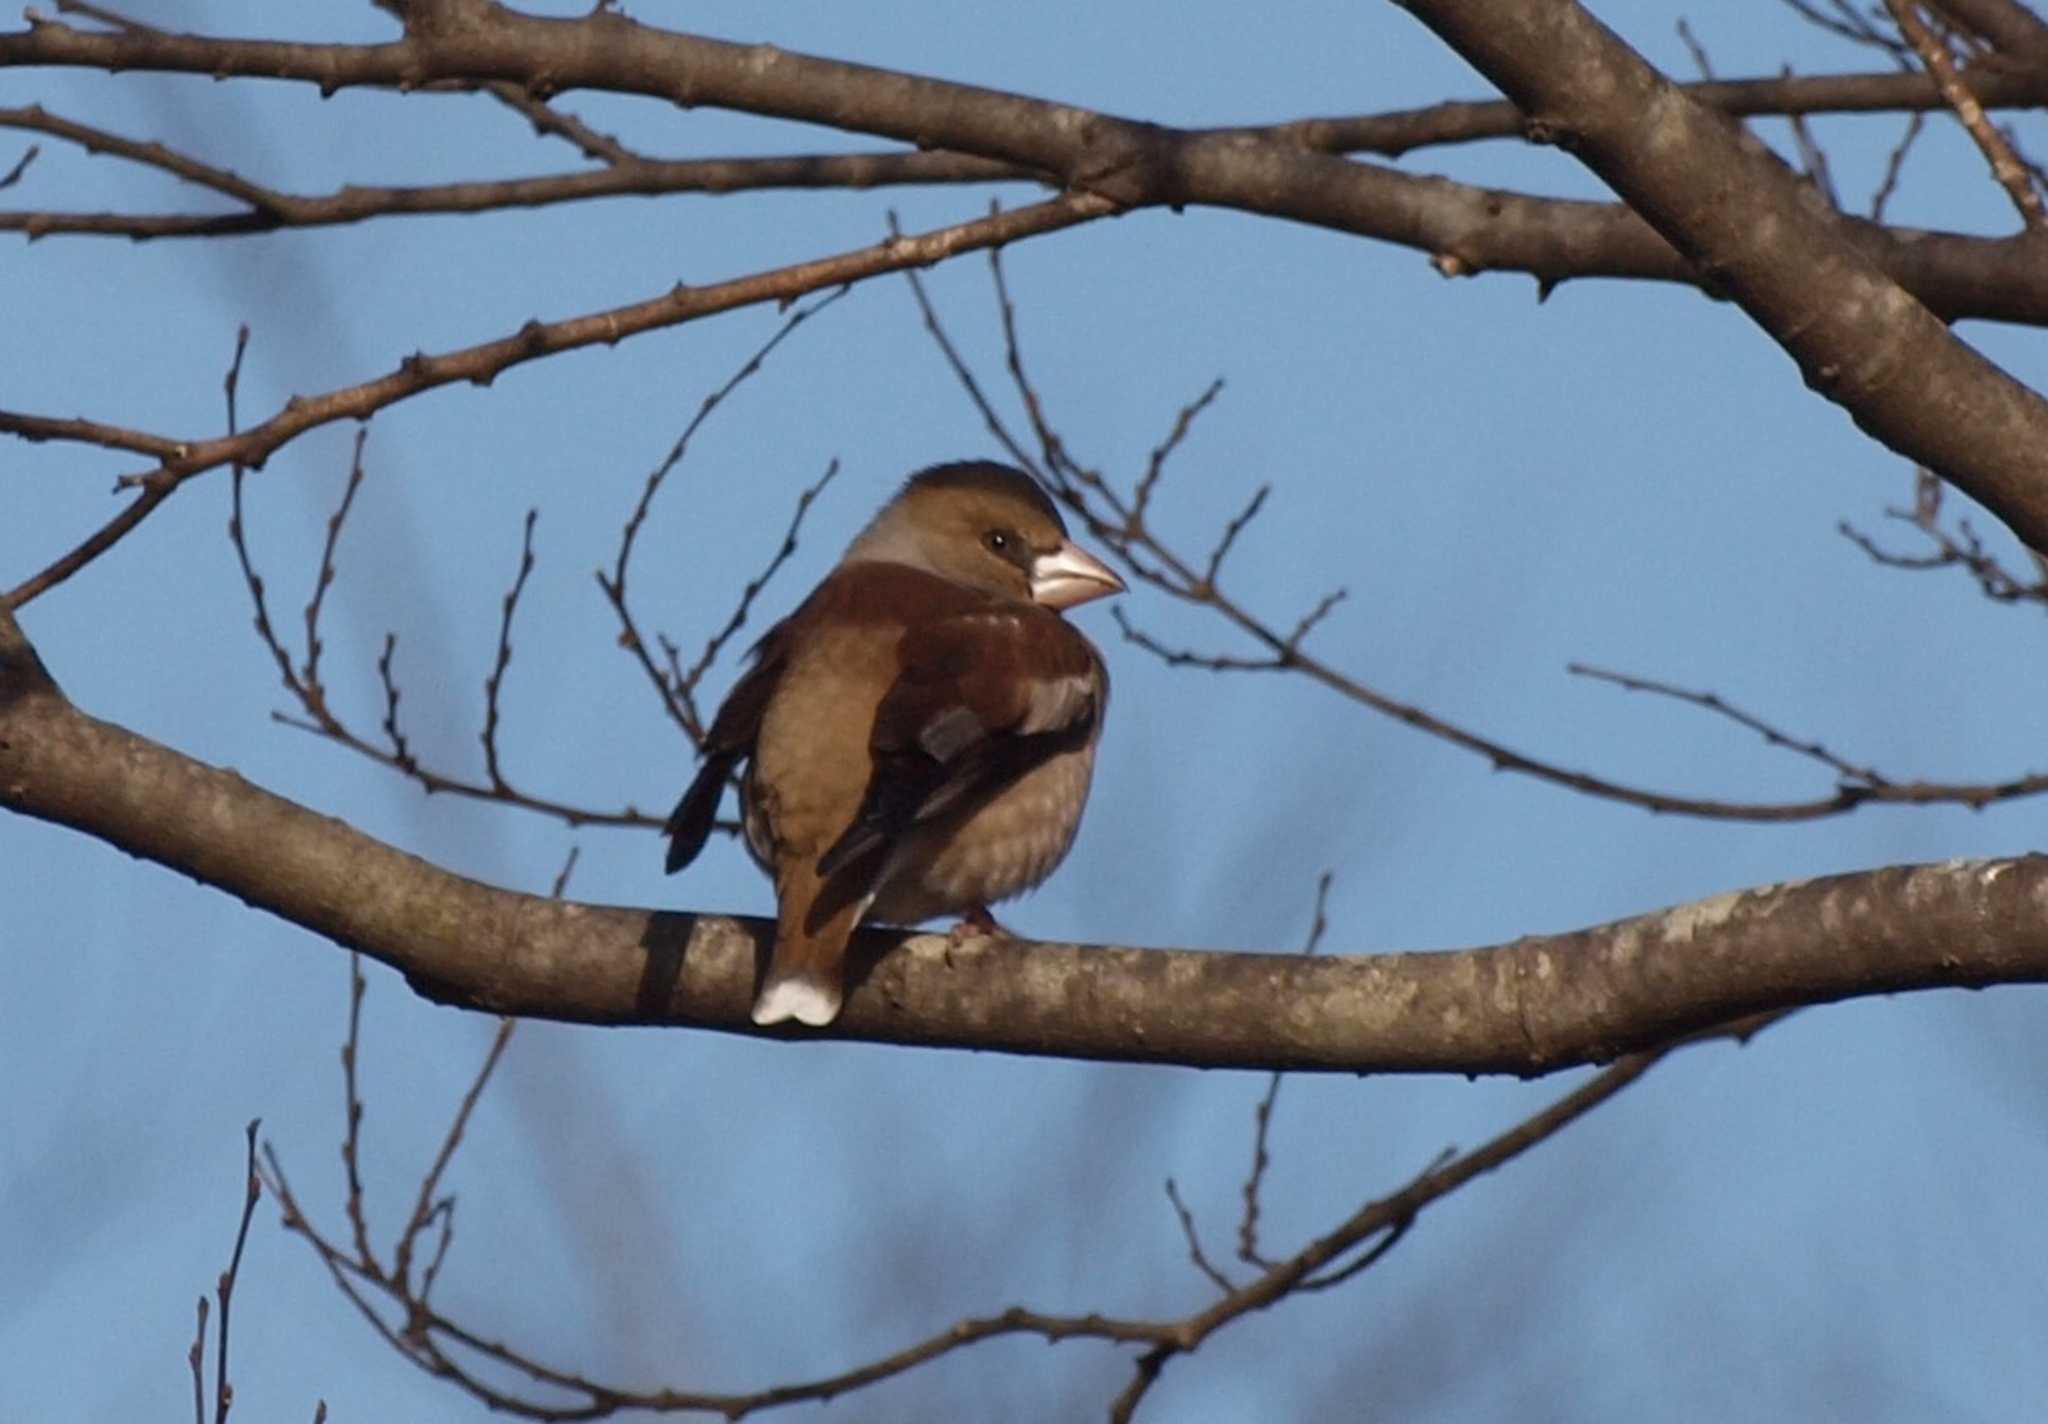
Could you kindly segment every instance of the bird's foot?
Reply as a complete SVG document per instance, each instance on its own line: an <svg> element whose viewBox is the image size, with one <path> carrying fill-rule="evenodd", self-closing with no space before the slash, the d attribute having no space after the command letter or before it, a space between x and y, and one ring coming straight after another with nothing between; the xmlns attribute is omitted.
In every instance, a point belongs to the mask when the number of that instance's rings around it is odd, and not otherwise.
<svg viewBox="0 0 2048 1424"><path fill-rule="evenodd" d="M950 943L957 945L970 938L996 936L1013 939L1018 937L997 921L986 906L975 906L947 933Z"/></svg>

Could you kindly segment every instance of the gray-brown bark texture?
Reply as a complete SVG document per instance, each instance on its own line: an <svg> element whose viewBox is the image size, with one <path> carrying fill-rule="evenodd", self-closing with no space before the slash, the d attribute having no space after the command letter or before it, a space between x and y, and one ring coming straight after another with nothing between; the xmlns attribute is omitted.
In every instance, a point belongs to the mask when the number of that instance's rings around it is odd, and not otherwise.
<svg viewBox="0 0 2048 1424"><path fill-rule="evenodd" d="M1599 1060L1766 1010L1894 990L2048 980L2048 856L1907 866L1744 891L1575 932L1459 951L1318 957L1041 943L880 932L865 936L856 986L832 1037L1193 1066L1365 1072L1539 1073ZM565 903L498 889L449 873L254 785L80 711L63 696L11 614L0 608L0 806L70 827L185 874L401 971L423 995L468 1008L573 1021L690 1026L746 1033L757 957L773 927L768 921Z"/></svg>

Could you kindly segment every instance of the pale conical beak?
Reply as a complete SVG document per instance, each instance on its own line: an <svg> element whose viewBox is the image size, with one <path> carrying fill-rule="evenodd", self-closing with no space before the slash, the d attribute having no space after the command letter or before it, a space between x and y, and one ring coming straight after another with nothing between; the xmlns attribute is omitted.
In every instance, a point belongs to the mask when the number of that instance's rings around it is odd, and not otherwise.
<svg viewBox="0 0 2048 1424"><path fill-rule="evenodd" d="M1123 592L1126 588L1124 581L1104 563L1068 539L1053 550L1034 559L1030 572L1031 596L1036 603L1055 609L1064 609L1101 597Z"/></svg>

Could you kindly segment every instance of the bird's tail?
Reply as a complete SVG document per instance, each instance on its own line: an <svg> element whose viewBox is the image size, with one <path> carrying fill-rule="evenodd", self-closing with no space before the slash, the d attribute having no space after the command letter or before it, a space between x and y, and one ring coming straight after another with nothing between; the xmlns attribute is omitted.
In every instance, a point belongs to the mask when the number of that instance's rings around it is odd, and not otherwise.
<svg viewBox="0 0 2048 1424"><path fill-rule="evenodd" d="M812 865L802 863L788 867L777 880L779 911L776 941L750 1016L757 1025L769 1025L792 1019L812 1027L826 1026L838 1016L844 998L844 963L850 935L874 897L871 892L848 894L837 876L821 882Z"/></svg>

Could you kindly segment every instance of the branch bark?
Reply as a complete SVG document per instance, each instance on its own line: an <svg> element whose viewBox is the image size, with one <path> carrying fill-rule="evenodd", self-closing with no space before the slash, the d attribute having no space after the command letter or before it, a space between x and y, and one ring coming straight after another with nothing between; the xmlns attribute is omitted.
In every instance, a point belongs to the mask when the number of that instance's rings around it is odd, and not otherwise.
<svg viewBox="0 0 2048 1424"><path fill-rule="evenodd" d="M858 942L854 991L832 1037L1187 1066L1358 1072L1542 1073L1615 1056L1760 1011L1915 988L2048 981L2048 856L1899 867L1745 891L1571 933L1453 952L1309 957L1006 941L876 931ZM449 873L245 781L77 710L60 692L10 612L0 608L0 806L66 826L166 866L402 971L421 994L459 1007L579 1022L690 1026L746 1033L756 963L773 929L769 921L576 904L503 891Z"/></svg>
<svg viewBox="0 0 2048 1424"><path fill-rule="evenodd" d="M1529 117L1533 133L1556 141L1596 173L1795 359L1808 385L1841 407L1872 437L1943 476L1985 505L2037 552L2048 549L2048 403L1967 345L1858 249L1825 201L1750 134L1691 100L1573 0L1405 0L1416 17L1502 89Z"/></svg>
<svg viewBox="0 0 2048 1424"><path fill-rule="evenodd" d="M270 78L339 88L515 85L538 97L578 87L827 125L1003 165L1010 176L1108 196L1121 208L1212 206L1307 223L1426 251L1446 275L1518 270L1549 286L1577 277L1621 277L1719 288L1628 207L1490 189L1338 156L1341 149L1401 152L1419 145L1521 134L1527 125L1500 104L1447 104L1401 114L1303 120L1260 128L1181 130L1034 98L833 60L653 29L606 10L576 20L540 19L494 8L471 28L375 45L270 42L146 31L95 33L40 19L26 31L0 35L0 67L57 66ZM1866 257L1946 321L1976 317L2048 326L2048 272L2029 243L1861 224L1847 228ZM1926 76L1851 75L1699 85L1701 103L1725 103L1730 112L1930 108L1942 101ZM193 231L192 218L23 214L13 225L27 231L89 228L140 237ZM2048 93L2048 76L1994 71L1972 77L1986 103L2040 103ZM561 198L616 182L603 175L544 180L540 192L499 188L503 201ZM758 164L754 181L786 181L784 160L720 160L729 169ZM381 189L388 213L412 210L419 195ZM321 220L338 220L323 201L277 196ZM272 209L202 222L274 225ZM444 206L475 201L474 185L455 185L436 200ZM347 221L369 216L358 196L343 206Z"/></svg>

